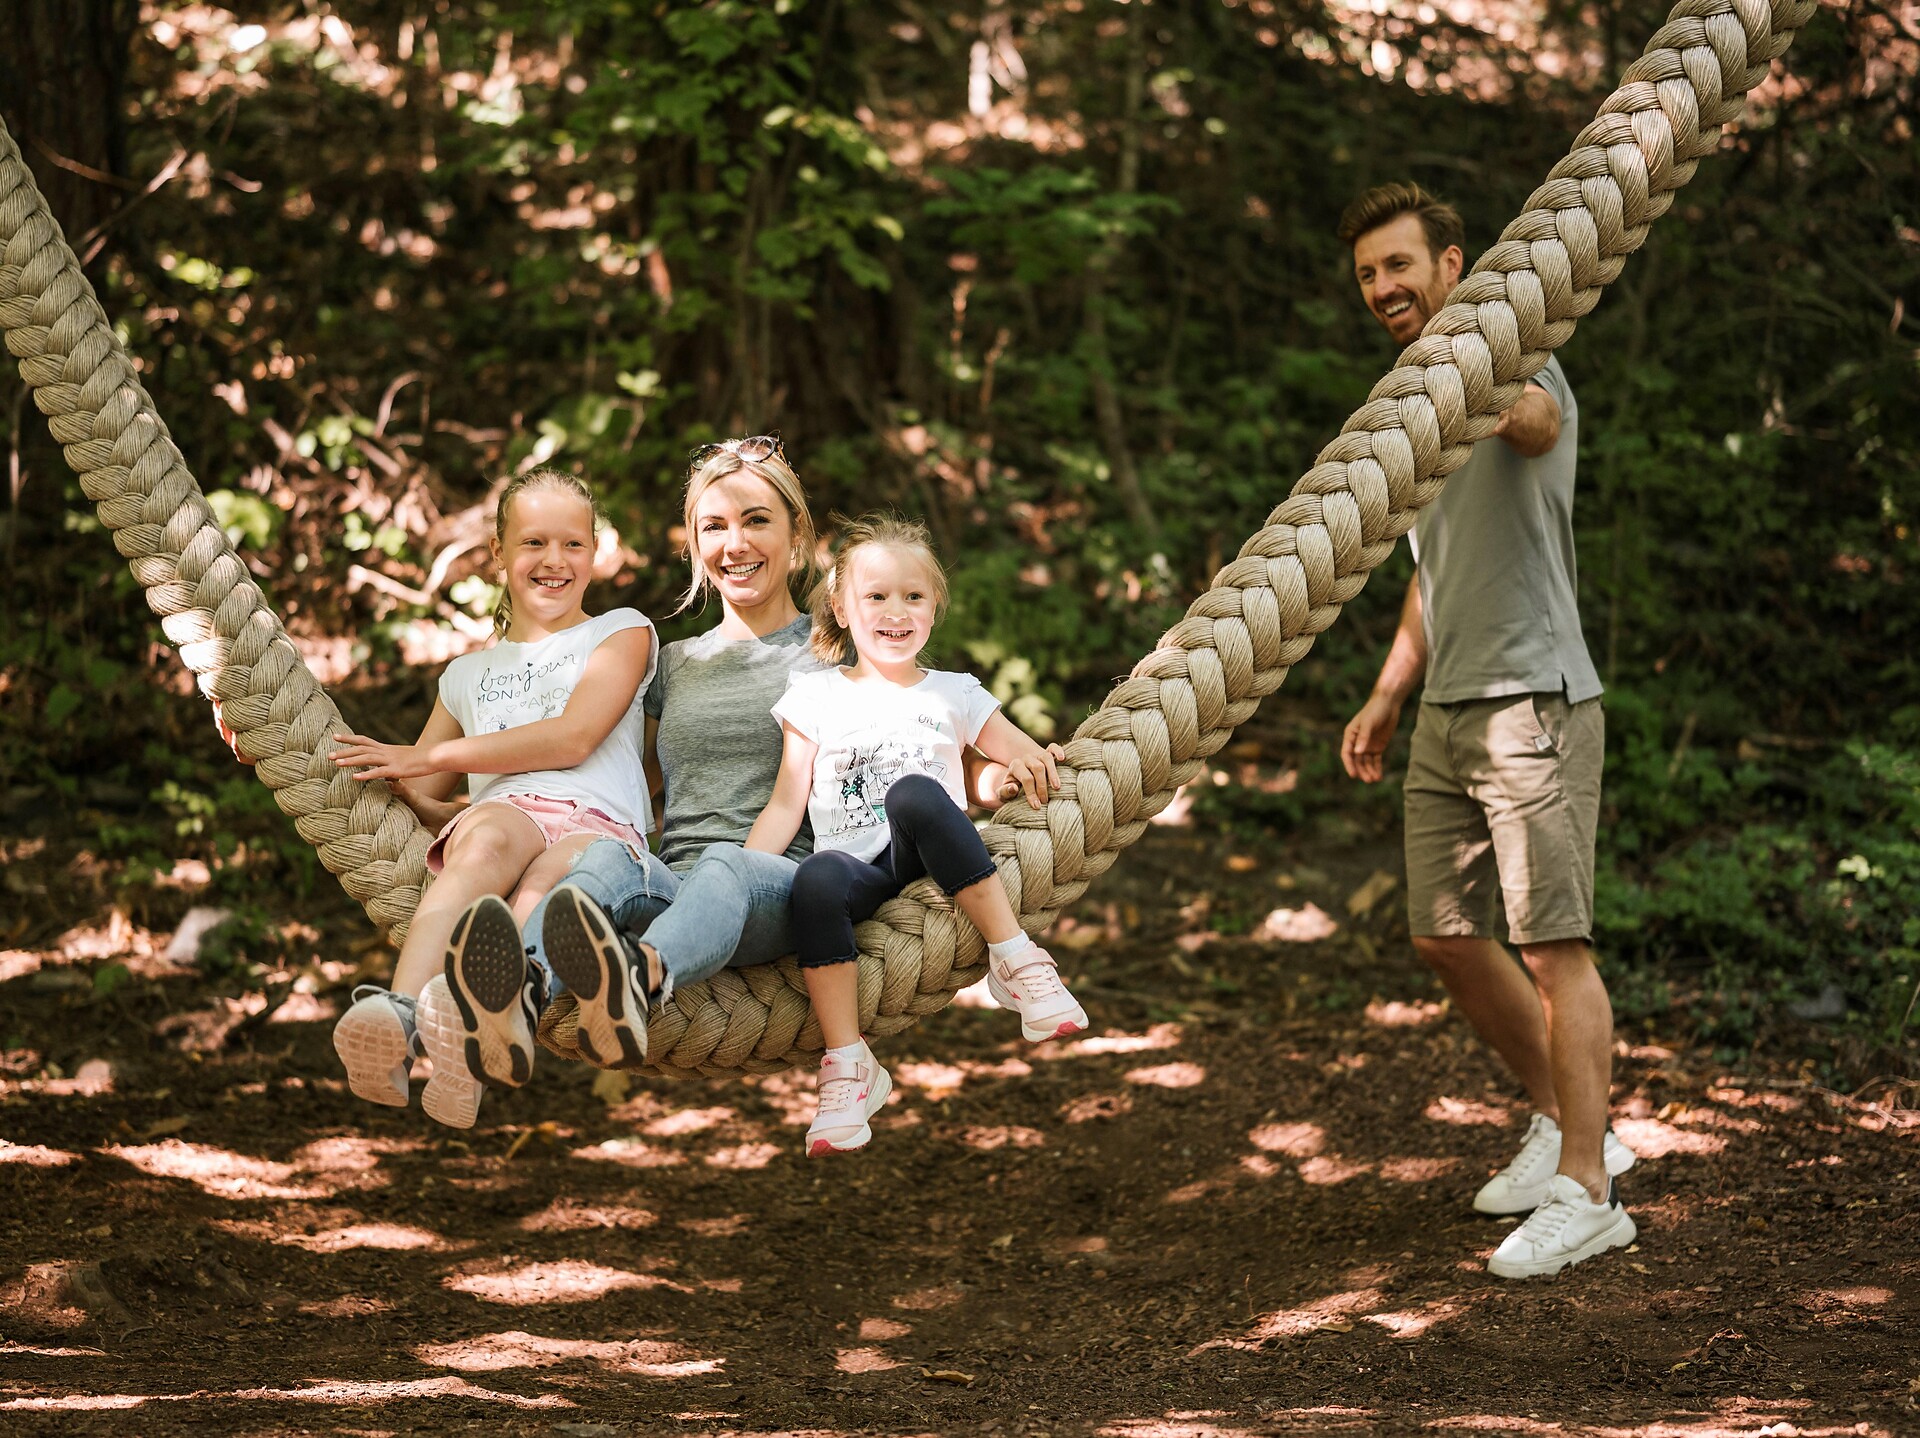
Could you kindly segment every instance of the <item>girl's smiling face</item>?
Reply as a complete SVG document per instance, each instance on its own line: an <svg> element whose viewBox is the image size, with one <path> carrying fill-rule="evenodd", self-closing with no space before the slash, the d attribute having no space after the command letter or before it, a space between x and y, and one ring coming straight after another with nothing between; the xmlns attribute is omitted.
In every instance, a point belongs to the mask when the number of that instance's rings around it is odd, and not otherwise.
<svg viewBox="0 0 1920 1438"><path fill-rule="evenodd" d="M939 608L938 589L922 555L912 550L882 543L866 543L844 561L845 569L834 598L834 612L865 665L886 672L911 667L930 640Z"/></svg>
<svg viewBox="0 0 1920 1438"><path fill-rule="evenodd" d="M715 481L702 492L693 510L693 537L704 576L730 610L736 613L755 610L771 602L791 604L789 583L795 556L794 526L786 505L769 482L743 470Z"/></svg>
<svg viewBox="0 0 1920 1438"><path fill-rule="evenodd" d="M539 631L564 629L579 621L586 588L592 576L595 547L593 507L577 494L560 489L529 489L514 495L506 520L504 538L495 541L495 557L502 567L512 606L512 630L531 624Z"/></svg>

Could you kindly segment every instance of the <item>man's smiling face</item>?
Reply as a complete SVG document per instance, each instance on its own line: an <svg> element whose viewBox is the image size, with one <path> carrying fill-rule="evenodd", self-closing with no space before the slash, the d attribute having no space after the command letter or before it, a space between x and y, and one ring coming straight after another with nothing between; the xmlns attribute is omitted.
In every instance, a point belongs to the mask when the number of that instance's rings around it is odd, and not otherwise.
<svg viewBox="0 0 1920 1438"><path fill-rule="evenodd" d="M1369 309L1402 347L1412 342L1443 305L1460 278L1464 258L1457 246L1449 246L1436 257L1417 215L1404 213L1361 235L1353 243L1354 271Z"/></svg>

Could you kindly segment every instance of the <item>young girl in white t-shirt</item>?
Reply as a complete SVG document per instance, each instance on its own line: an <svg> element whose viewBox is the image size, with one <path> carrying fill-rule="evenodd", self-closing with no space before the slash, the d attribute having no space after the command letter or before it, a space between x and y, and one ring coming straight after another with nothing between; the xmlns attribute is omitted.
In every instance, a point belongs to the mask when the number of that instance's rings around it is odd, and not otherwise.
<svg viewBox="0 0 1920 1438"><path fill-rule="evenodd" d="M519 923L589 842L610 836L643 851L652 816L641 763L643 724L639 697L653 672L658 645L651 620L629 607L590 617L582 606L595 561L598 517L590 490L574 476L543 469L515 479L501 495L491 548L504 580L492 647L454 659L440 678L437 704L414 745L389 745L353 733L338 735L332 761L362 780L387 779L409 800L444 801L466 774L472 802L441 830L427 853L427 867L438 877L423 894L400 954L390 990L362 985L333 1037L354 1094L380 1104L405 1107L411 1062L423 1045L434 1066L421 1102L432 1118L469 1128L477 1115L483 1072L524 1075L532 1056L533 995L526 993Z"/></svg>
<svg viewBox="0 0 1920 1438"><path fill-rule="evenodd" d="M820 1070L817 1114L807 1133L809 1155L858 1149L871 1139L869 1119L884 1104L892 1084L859 1033L856 925L917 877L932 876L988 942L990 990L998 1002L1019 1012L1025 1037L1033 1042L1082 1031L1088 1018L1061 981L1052 958L1022 931L985 847L967 814L963 755L970 745L1001 764L1037 809L1057 780L1058 746L1043 749L1002 714L997 700L971 675L920 669L917 660L946 601L946 581L922 526L884 515L855 522L847 531L835 565L815 596L813 645L832 668L795 676L773 713L781 722L785 747L773 798L753 827L746 848L783 853L804 819L811 818L815 851L799 865L792 889L791 921L800 963L826 1047Z"/></svg>

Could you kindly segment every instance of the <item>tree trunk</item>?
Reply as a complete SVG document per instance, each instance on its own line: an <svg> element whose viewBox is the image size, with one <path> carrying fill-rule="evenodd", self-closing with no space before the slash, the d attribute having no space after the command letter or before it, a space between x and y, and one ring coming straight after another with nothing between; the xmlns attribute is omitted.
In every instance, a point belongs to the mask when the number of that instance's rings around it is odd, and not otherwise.
<svg viewBox="0 0 1920 1438"><path fill-rule="evenodd" d="M139 0L9 0L0 7L0 108L54 214L74 246L103 222L135 186L126 178L126 127L121 102L132 39L139 21Z"/></svg>

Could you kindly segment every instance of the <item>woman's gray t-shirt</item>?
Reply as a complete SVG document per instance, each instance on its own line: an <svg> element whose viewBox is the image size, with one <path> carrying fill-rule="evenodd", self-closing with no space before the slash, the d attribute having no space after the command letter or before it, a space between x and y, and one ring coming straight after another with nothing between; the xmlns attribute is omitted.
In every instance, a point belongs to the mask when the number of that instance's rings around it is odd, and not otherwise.
<svg viewBox="0 0 1920 1438"><path fill-rule="evenodd" d="M771 710L784 694L791 675L826 668L810 651L811 620L805 615L763 638L727 639L717 629L666 646L644 700L645 714L658 720L656 750L664 779L662 860L675 871L684 871L714 842L743 843L773 793L783 751L781 729ZM812 851L812 831L804 821L786 855L797 861Z"/></svg>

